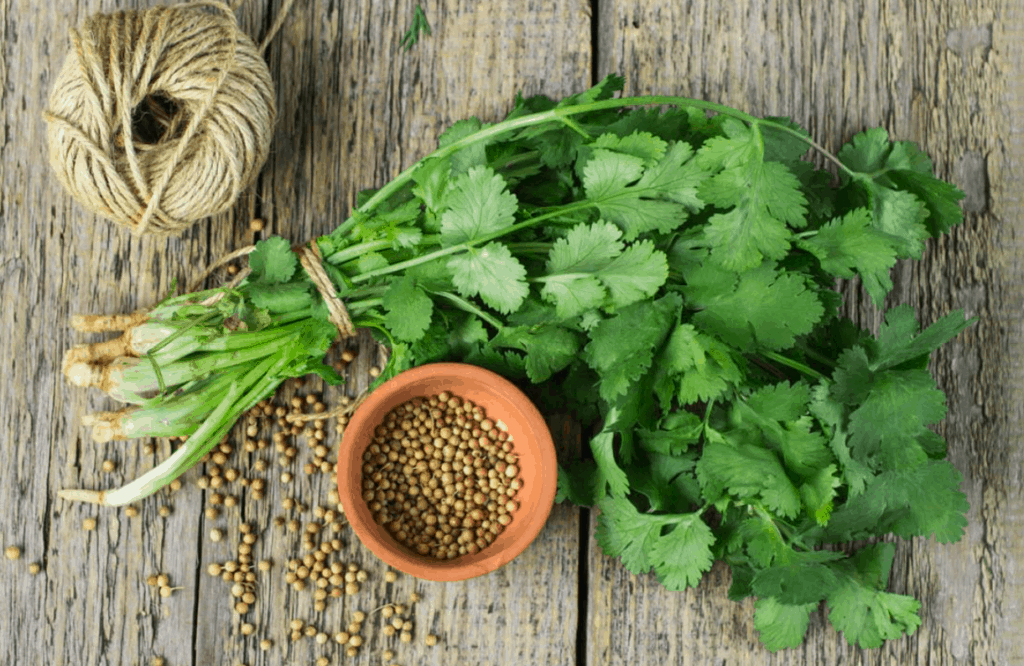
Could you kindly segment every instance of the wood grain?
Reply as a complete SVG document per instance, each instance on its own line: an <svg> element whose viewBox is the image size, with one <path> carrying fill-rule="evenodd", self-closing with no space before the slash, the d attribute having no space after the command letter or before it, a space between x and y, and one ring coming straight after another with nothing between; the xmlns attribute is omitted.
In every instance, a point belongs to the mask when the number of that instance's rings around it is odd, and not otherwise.
<svg viewBox="0 0 1024 666"><path fill-rule="evenodd" d="M80 0L64 3L0 0L0 331L0 546L19 545L23 558L0 564L0 664L141 665L160 654L170 666L312 664L319 655L346 662L336 642L289 641L288 622L300 618L333 635L357 609L367 612L423 594L414 608L415 640L409 646L384 637L378 612L363 625L367 644L353 664L377 662L387 646L400 664L1024 664L1024 585L1016 574L1024 557L1024 426L1024 264L1020 182L1024 168L1023 9L1014 0L870 0L849 4L796 0L494 0L428 0L422 4L434 31L406 53L399 46L417 3L412 0L299 0L266 55L278 88L279 118L270 159L260 179L230 213L197 225L177 239L137 239L87 214L62 191L46 165L43 109L67 48L67 31L95 11L150 5L144 0ZM972 506L968 536L953 546L924 541L900 544L890 587L922 599L924 624L915 635L870 652L851 648L816 614L805 647L772 655L760 647L752 624L753 604L728 601L729 571L717 565L696 590L668 594L652 578L632 576L589 541L580 562L579 511L559 505L538 540L516 561L495 574L456 585L383 580L383 567L344 529L341 560L364 567L371 576L360 592L314 613L312 590L295 591L284 580L286 560L302 552L298 534L273 526L275 516L312 521L315 506L329 507L330 475L301 471L311 454L302 436L294 481L283 483L274 448L235 454L230 464L265 480L269 491L262 502L237 483L229 489L242 503L215 520L202 515L212 495L194 486L201 469L188 474L184 488L140 503L141 516L59 502L57 488L113 486L147 469L172 450L164 439L147 455L139 442L93 445L80 415L109 406L101 397L67 387L58 374L62 351L87 337L72 333L65 322L72 313L129 311L150 305L225 253L272 233L299 242L329 231L347 215L359 189L381 185L428 151L446 126L473 113L490 122L506 112L516 91L563 96L614 70L626 75L628 92L687 94L765 114L790 115L832 150L862 128L883 125L896 137L918 141L934 157L937 170L966 190L967 221L946 238L931 245L922 261L899 266L891 303L912 303L927 322L959 306L981 322L937 356L933 366L951 408L943 430ZM244 619L233 612L227 584L204 573L208 563L231 559L242 521L257 529L256 558L274 560L271 572L258 576L258 601ZM377 351L363 335L345 387L326 392L328 403L365 388ZM248 0L238 13L243 28L259 39L283 3L279 0ZM879 314L848 286L849 311L866 325L877 326ZM181 590L163 600L144 579L165 572ZM281 399L321 389L286 385ZM286 496L308 505L303 513L281 508ZM428 631L441 635L441 645L428 649L421 640ZM262 235L248 230L254 215L267 221ZM98 471L105 458L119 462L111 475ZM95 532L81 529L86 516L99 519ZM218 543L208 537L214 527L228 535ZM42 563L43 574L29 576L30 562ZM269 463L266 473L253 470L256 459ZM257 646L263 637L275 641L267 652Z"/></svg>
<svg viewBox="0 0 1024 666"><path fill-rule="evenodd" d="M415 606L415 643L391 646L405 663L575 663L579 520L577 509L557 508L541 536L516 562L495 574L457 585L383 581L381 565L349 534L343 534L345 562L357 563L372 574L360 593L315 614L311 589L298 593L283 582L285 561L300 550L297 535L271 527L284 496L298 497L311 510L328 502L330 475L297 473L292 484L281 483L272 450L236 455L232 463L244 469L259 457L271 462L266 500L253 502L242 487L232 489L242 504L214 521L202 516L210 496L192 485L200 471L189 474L184 489L140 503L141 516L129 519L121 511L63 504L53 497L59 487L104 487L130 479L170 452L169 442L159 442L154 455L142 455L140 442L94 445L78 423L82 413L108 406L101 398L65 386L58 373L62 351L81 339L66 328L72 313L129 311L152 304L176 283L185 285L217 257L272 232L298 242L328 231L345 218L359 189L381 185L434 146L440 130L471 113L492 122L509 109L516 91L562 96L586 86L590 75L589 23L585 4L569 1L539 2L527 13L513 0L481 6L474 2L442 1L423 5L434 31L406 53L398 46L413 14L414 2L298 1L267 55L278 89L279 119L271 157L258 183L229 214L195 226L177 240L136 239L82 212L49 175L41 113L67 47L66 31L92 13L148 3L77 2L57 10L22 0L0 1L2 110L6 131L0 134L0 212L4 379L0 386L0 419L5 457L0 478L0 502L23 509L0 520L0 542L20 545L24 558L0 569L4 592L0 607L0 663L146 664L157 654L171 664L279 664L343 656L337 643L289 642L287 622L299 617L334 635L357 607L368 612L388 601L401 602L415 586L425 599ZM276 562L270 574L259 577L257 603L244 620L232 612L227 583L205 575L206 564L230 558L243 520L261 533L254 555ZM241 26L259 39L283 3L253 0L239 10ZM366 386L375 349L364 335L346 390L352 393ZM378 613L365 626L361 662L377 661L385 644ZM180 590L165 600L144 582L153 573L167 573ZM255 236L247 227L254 215L267 221L265 233ZM431 630L443 637L440 647L425 648L422 638ZM113 475L97 472L108 457L120 463ZM80 521L97 516L99 529L85 533ZM26 565L43 562L44 573L31 578ZM216 544L207 536L214 527L228 536ZM250 638L240 632L246 619L257 628ZM257 647L263 637L275 641L268 652ZM158 516L159 506L173 506L169 517ZM553 611L563 622L547 621Z"/></svg>
<svg viewBox="0 0 1024 666"><path fill-rule="evenodd" d="M635 577L595 550L591 559L592 590L588 608L588 664L828 664L935 663L1024 664L1020 645L1022 588L1013 574L1024 553L1020 537L1024 508L1020 493L1024 444L1021 440L1021 325L1019 231L1023 222L1018 195L1006 196L1020 176L1020 143L1010 121L1020 104L1020 55L1012 40L1021 34L1021 14L1013 3L984 2L965 5L934 0L853 3L777 2L662 3L652 0L623 0L599 5L598 73L622 72L630 92L685 94L737 106L759 115L789 115L833 151L857 131L881 124L896 138L916 141L933 157L938 173L966 190L967 221L948 236L930 245L922 261L897 266L895 290L886 304L912 303L926 323L957 307L981 322L935 356L932 369L949 397L949 416L943 427L953 464L964 474L963 488L972 504L968 534L958 544L942 545L921 539L899 544L890 589L921 598L923 627L914 635L870 652L852 648L826 623L822 611L813 617L805 646L772 655L757 643L751 600L739 605L725 600L730 578L726 567L716 566L699 588L680 593L664 592L652 577ZM865 326L878 326L879 316L854 285L845 288L848 311Z"/></svg>

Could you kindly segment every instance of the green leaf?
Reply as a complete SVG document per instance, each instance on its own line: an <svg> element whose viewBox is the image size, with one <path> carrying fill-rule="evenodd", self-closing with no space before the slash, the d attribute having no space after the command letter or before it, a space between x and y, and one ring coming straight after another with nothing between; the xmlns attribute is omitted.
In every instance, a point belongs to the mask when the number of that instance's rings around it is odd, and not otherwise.
<svg viewBox="0 0 1024 666"><path fill-rule="evenodd" d="M619 465L615 458L614 447L615 431L607 428L590 439L590 448L600 476L596 486L600 489L600 497L604 494L606 486L612 497L619 498L625 497L629 490L629 481L624 470Z"/></svg>
<svg viewBox="0 0 1024 666"><path fill-rule="evenodd" d="M895 308L886 313L885 321L880 330L877 342L877 346L870 365L871 370L884 370L927 355L955 337L961 332L976 322L977 318L965 320L962 311L957 310L943 317L918 334L919 327L912 307L904 305Z"/></svg>
<svg viewBox="0 0 1024 666"><path fill-rule="evenodd" d="M734 167L751 162L758 153L761 143L747 125L733 118L725 118L721 124L723 135L710 138L704 142L697 154L697 163L704 169L711 172Z"/></svg>
<svg viewBox="0 0 1024 666"><path fill-rule="evenodd" d="M514 348L526 352L526 373L532 383L539 383L545 381L554 373L562 370L577 358L580 345L578 334L563 327L551 325L539 326L507 326L501 329L492 341L493 346L501 348Z"/></svg>
<svg viewBox="0 0 1024 666"><path fill-rule="evenodd" d="M431 300L416 284L413 278L405 276L393 282L383 296L382 304L387 313L384 318L384 323L396 338L411 342L420 339L430 326L433 304Z"/></svg>
<svg viewBox="0 0 1024 666"><path fill-rule="evenodd" d="M475 240L506 228L514 223L517 206L516 197L507 191L505 181L490 168L474 167L455 181L453 190L447 197L448 209L441 215L441 245L448 247Z"/></svg>
<svg viewBox="0 0 1024 666"><path fill-rule="evenodd" d="M806 201L801 193L799 180L782 164L777 162L751 162L724 170L702 184L699 194L703 200L721 210L732 209L711 216L703 233L711 249L711 259L729 270L741 271L758 266L764 259L775 260L783 258L788 252L792 234L789 227L802 228L806 223Z"/></svg>
<svg viewBox="0 0 1024 666"><path fill-rule="evenodd" d="M666 589L676 591L698 585L704 573L710 570L713 563L711 547L715 543L715 538L710 528L696 513L680 516L673 528L654 542L650 555L658 580Z"/></svg>
<svg viewBox="0 0 1024 666"><path fill-rule="evenodd" d="M909 370L905 371L887 370L875 376L865 400L850 416L850 433L849 446L854 457L875 467L882 466L890 468L913 462L905 457L907 452L917 452L916 462L923 462L924 453L914 441L926 427L941 420L946 415L945 396L936 386L934 380L926 370Z"/></svg>
<svg viewBox="0 0 1024 666"><path fill-rule="evenodd" d="M799 382L794 384L786 382L765 386L752 393L747 399L747 404L764 418L779 421L794 421L805 414L810 397L810 391L807 385Z"/></svg>
<svg viewBox="0 0 1024 666"><path fill-rule="evenodd" d="M837 477L837 469L835 465L828 465L818 471L815 476L800 487L800 494L808 514L818 525L823 526L828 524L833 510L837 491L842 484L841 479Z"/></svg>
<svg viewBox="0 0 1024 666"><path fill-rule="evenodd" d="M834 219L819 229L816 236L800 241L798 245L814 254L819 260L823 270L838 277L849 278L859 274L868 293L877 306L881 304L892 286L890 272L896 261L896 247L892 238L872 227L871 214L864 208L857 208L841 218Z"/></svg>
<svg viewBox="0 0 1024 666"><path fill-rule="evenodd" d="M313 295L310 290L311 284L307 282L289 282L287 283L266 283L248 291L249 297L255 307L265 309L272 313L285 313L299 311L311 307L314 303Z"/></svg>
<svg viewBox="0 0 1024 666"><path fill-rule="evenodd" d="M772 451L750 444L731 442L720 436L709 436L705 443L702 457L697 466L697 475L708 499L714 499L724 490L739 498L761 497L767 507L781 515L792 518L799 514L801 505L798 491L790 481L782 465Z"/></svg>
<svg viewBox="0 0 1024 666"><path fill-rule="evenodd" d="M492 242L481 248L469 248L466 252L453 256L447 263L447 268L451 271L453 284L463 296L472 297L479 294L485 303L499 311L507 314L517 309L526 297L529 291L525 278L526 270L505 245Z"/></svg>
<svg viewBox="0 0 1024 666"><path fill-rule="evenodd" d="M675 398L681 405L710 401L717 398L731 386L739 383L742 379L742 373L732 358L730 349L714 338L699 332L691 324L681 324L674 329L661 353L656 367L659 377L656 389L664 409L668 409Z"/></svg>
<svg viewBox="0 0 1024 666"><path fill-rule="evenodd" d="M802 643L809 625L810 614L818 608L819 603L795 604L783 604L772 597L758 599L755 605L754 625L759 634L761 642L772 652L782 649L799 647Z"/></svg>
<svg viewBox="0 0 1024 666"><path fill-rule="evenodd" d="M623 232L625 240L633 240L643 233L654 231L669 232L684 223L691 212L699 210L702 204L696 194L697 186L707 173L691 160L693 150L686 144L681 142L672 145L662 160L645 172L643 158L602 149L594 149L582 167L582 179L587 199L597 207L602 218L617 225Z"/></svg>
<svg viewBox="0 0 1024 666"><path fill-rule="evenodd" d="M879 573L884 572L883 579L887 579L892 557L892 544L878 544L863 548L851 561L852 565L843 568L839 586L829 594L827 601L829 621L838 631L842 632L849 644L867 648L879 647L885 640L898 638L905 634L913 634L922 622L917 614L921 603L912 597L884 592L878 583Z"/></svg>
<svg viewBox="0 0 1024 666"><path fill-rule="evenodd" d="M690 305L701 309L692 320L701 329L744 351L752 351L758 346L778 350L792 346L796 337L810 332L823 315L824 309L814 292L810 289L802 276L792 273L778 273L772 264L766 263L739 275L706 264L691 271L686 276L687 284L682 290Z"/></svg>
<svg viewBox="0 0 1024 666"><path fill-rule="evenodd" d="M541 293L544 298L555 304L559 317L567 319L604 305L606 300L616 307L621 307L653 295L666 280L668 273L667 261L664 254L655 250L651 241L641 241L623 249L620 239L621 232L613 225L603 221L591 225L581 224L572 228L564 238L557 239L552 246L547 264L547 274L537 279L543 282Z"/></svg>
<svg viewBox="0 0 1024 666"><path fill-rule="evenodd" d="M448 157L452 176L460 176L474 167L481 167L487 163L486 149L487 143L483 141L479 141L462 148ZM444 148L476 133L486 127L478 118L472 117L459 120L441 134L438 140L439 148Z"/></svg>
<svg viewBox="0 0 1024 666"><path fill-rule="evenodd" d="M249 255L249 266L252 272L250 281L265 284L275 284L288 282L294 274L298 265L298 260L288 241L283 238L275 236L257 242L254 249Z"/></svg>
<svg viewBox="0 0 1024 666"><path fill-rule="evenodd" d="M630 571L637 574L647 573L652 567L651 552L666 521L665 517L648 514L641 514L629 499L605 497L598 504L599 513L595 530L595 540L606 555L620 558L624 566Z"/></svg>
<svg viewBox="0 0 1024 666"><path fill-rule="evenodd" d="M649 369L656 348L660 346L679 313L682 300L675 294L668 294L655 301L642 301L621 309L616 315L600 322L590 331L590 341L584 349L584 361L601 376L599 391L604 400L611 401L627 392L632 384Z"/></svg>

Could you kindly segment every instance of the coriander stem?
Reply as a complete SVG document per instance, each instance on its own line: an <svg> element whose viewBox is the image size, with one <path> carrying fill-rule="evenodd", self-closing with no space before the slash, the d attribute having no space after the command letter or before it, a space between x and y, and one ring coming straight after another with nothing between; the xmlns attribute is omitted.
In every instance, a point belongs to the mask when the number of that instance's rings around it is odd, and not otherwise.
<svg viewBox="0 0 1024 666"><path fill-rule="evenodd" d="M761 354L769 359L803 373L818 380L822 380L827 379L827 377L810 367L804 364L774 352L766 351Z"/></svg>
<svg viewBox="0 0 1024 666"><path fill-rule="evenodd" d="M501 321L487 313L468 301L450 292L436 292L436 295L445 299L451 302L457 307L462 310L475 315L499 331L504 326Z"/></svg>
<svg viewBox="0 0 1024 666"><path fill-rule="evenodd" d="M338 266L367 253L390 248L392 244L390 240L379 240L377 241L368 241L342 249L326 258L327 262L333 265Z"/></svg>
<svg viewBox="0 0 1024 666"><path fill-rule="evenodd" d="M558 108L505 120L486 127L446 146L437 149L401 172L393 179L377 191L354 212L367 214L406 185L420 165L430 159L447 157L468 146L492 139L503 134L553 121L565 124L570 117L595 111L623 108L633 106L666 105L697 108L733 117L752 125L762 121L746 113L724 105L697 99L675 96L652 95L648 96L623 97ZM358 222L353 214L332 233L342 235ZM807 138L786 128L782 127L823 152L826 156L830 155Z"/></svg>

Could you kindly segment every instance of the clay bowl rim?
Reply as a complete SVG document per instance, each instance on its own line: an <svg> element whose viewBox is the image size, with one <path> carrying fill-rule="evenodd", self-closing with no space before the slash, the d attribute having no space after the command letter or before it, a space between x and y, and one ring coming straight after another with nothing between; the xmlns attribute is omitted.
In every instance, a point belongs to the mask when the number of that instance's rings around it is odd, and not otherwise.
<svg viewBox="0 0 1024 666"><path fill-rule="evenodd" d="M509 380L485 368L465 363L431 363L405 371L376 388L354 412L345 428L339 447L337 470L339 498L351 527L361 542L387 565L421 579L445 582L464 580L493 572L520 555L539 534L552 510L557 487L557 462L553 440L543 416L525 394ZM461 396L457 380L469 386L461 391L482 391L490 395L488 400L471 399L483 406L489 415L507 422L519 457L524 486L517 496L520 506L510 526L487 548L474 555L467 555L448 561L430 560L402 546L376 522L361 495L362 454L370 443L372 431L392 408L410 399L447 390ZM528 430L532 436L517 434L514 430ZM531 463L532 472L528 475L526 462Z"/></svg>

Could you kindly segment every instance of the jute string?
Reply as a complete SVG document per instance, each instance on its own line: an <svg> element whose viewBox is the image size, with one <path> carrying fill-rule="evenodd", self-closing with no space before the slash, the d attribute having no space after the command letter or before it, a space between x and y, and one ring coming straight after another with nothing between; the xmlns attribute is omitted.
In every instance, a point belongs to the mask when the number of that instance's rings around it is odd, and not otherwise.
<svg viewBox="0 0 1024 666"><path fill-rule="evenodd" d="M195 221L227 210L256 177L268 155L276 114L273 82L261 54L282 23L292 3L288 1L259 49L239 28L230 6L217 0L92 16L70 33L72 48L55 82L46 113L50 163L62 184L84 207L140 234L177 235Z"/></svg>

